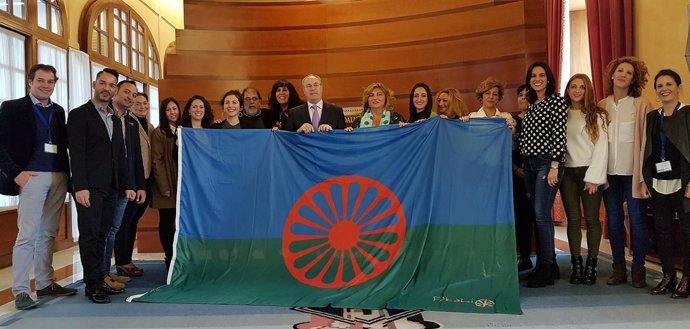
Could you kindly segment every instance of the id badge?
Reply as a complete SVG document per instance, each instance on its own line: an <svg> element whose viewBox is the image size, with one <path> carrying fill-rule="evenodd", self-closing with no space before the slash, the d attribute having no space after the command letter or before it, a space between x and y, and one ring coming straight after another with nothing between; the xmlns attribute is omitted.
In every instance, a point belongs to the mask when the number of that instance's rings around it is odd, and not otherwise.
<svg viewBox="0 0 690 329"><path fill-rule="evenodd" d="M47 153L56 154L58 153L58 149L57 145L48 143L44 143L44 151Z"/></svg>
<svg viewBox="0 0 690 329"><path fill-rule="evenodd" d="M673 170L672 169L670 161L663 161L655 164L656 166L656 172L659 173L669 172Z"/></svg>

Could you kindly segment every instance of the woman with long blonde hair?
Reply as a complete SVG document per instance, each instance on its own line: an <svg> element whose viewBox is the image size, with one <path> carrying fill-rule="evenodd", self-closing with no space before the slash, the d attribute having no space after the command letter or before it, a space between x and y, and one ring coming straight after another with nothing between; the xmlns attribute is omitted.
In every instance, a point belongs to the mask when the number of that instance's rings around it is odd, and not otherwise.
<svg viewBox="0 0 690 329"><path fill-rule="evenodd" d="M462 98L459 90L454 88L446 88L437 93L436 111L432 113L432 117L437 116L448 119L457 119L461 117L469 115L468 109Z"/></svg>
<svg viewBox="0 0 690 329"><path fill-rule="evenodd" d="M608 156L608 141L607 132L608 116L607 112L596 104L591 80L585 74L575 74L567 83L565 101L568 106L565 166L565 171L560 188L561 195L567 218L567 233L571 255L572 271L570 277L570 284L595 284L597 275L597 260L601 236L601 225L599 219L599 213L606 176ZM582 239L581 222L583 216L586 222L588 254L585 266L580 252ZM581 203L584 211L580 210Z"/></svg>

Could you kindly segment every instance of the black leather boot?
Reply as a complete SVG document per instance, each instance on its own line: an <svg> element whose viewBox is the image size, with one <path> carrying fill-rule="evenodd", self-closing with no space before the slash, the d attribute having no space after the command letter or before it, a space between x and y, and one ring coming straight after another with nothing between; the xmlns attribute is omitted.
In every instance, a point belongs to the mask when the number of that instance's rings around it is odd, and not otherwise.
<svg viewBox="0 0 690 329"><path fill-rule="evenodd" d="M572 284L579 284L583 282L583 275L584 271L583 264L583 260L581 256L571 256L571 259L572 269L569 282Z"/></svg>
<svg viewBox="0 0 690 329"><path fill-rule="evenodd" d="M596 283L597 277L597 258L593 258L588 256L586 262L583 278L583 283L589 285L593 285Z"/></svg>
<svg viewBox="0 0 690 329"><path fill-rule="evenodd" d="M528 280L526 287L531 288L542 288L548 285L553 285L554 283L552 272L552 264L546 265L539 265L536 269L534 276Z"/></svg>
<svg viewBox="0 0 690 329"><path fill-rule="evenodd" d="M657 286L651 289L650 294L655 295L662 295L668 292L672 293L675 292L676 282L676 277L675 273L671 274L664 274L662 279Z"/></svg>
<svg viewBox="0 0 690 329"><path fill-rule="evenodd" d="M553 279L554 280L559 280L560 278L560 269L557 263L556 257L554 256L552 265L551 270L551 276Z"/></svg>

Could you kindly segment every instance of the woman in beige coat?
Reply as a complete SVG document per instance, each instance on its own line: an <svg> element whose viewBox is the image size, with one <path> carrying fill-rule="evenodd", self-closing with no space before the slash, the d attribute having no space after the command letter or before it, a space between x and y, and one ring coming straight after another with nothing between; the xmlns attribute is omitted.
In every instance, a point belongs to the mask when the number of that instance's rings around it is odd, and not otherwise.
<svg viewBox="0 0 690 329"><path fill-rule="evenodd" d="M177 185L177 142L176 129L179 124L180 116L180 109L179 104L174 98L166 98L161 103L160 109L165 109L159 112L159 127L154 130L151 137L151 154L153 177L151 207L159 210L159 236L165 255L165 265L169 268L173 252L173 244L175 228Z"/></svg>

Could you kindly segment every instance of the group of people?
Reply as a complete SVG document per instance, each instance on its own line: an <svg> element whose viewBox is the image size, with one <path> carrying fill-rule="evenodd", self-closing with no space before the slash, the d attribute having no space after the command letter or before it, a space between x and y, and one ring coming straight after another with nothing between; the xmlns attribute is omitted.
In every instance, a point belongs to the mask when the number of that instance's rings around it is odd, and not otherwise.
<svg viewBox="0 0 690 329"><path fill-rule="evenodd" d="M518 106L521 112L515 116L518 146L513 160L517 237L521 256L517 268L524 271L533 267L530 257L532 227L536 233L537 263L527 282L527 287L546 287L560 277L554 251L554 226L551 215L556 192L560 192L567 219L567 231L572 267L569 282L573 284L594 284L597 279L597 259L602 233L599 211L602 199L605 206L608 232L613 258L613 272L606 282L611 286L627 282L628 274L625 258L626 233L623 206L627 206L630 228L630 241L632 254L631 285L636 288L646 287L645 259L647 255L648 231L644 215L648 203L653 214L654 235L663 270L663 278L649 292L655 295L669 294L673 298L687 298L690 272L690 127L690 108L680 101L681 79L678 73L669 69L660 70L653 79L653 86L661 108L654 109L649 101L640 96L648 80L648 70L644 62L634 57L620 57L608 63L605 80L607 96L596 103L591 79L583 74L576 74L568 80L564 98L556 95L556 81L548 65L541 62L533 63L526 72L525 85L518 87ZM674 263L673 219L677 216L680 221L683 249L683 276L678 280ZM587 257L584 261L581 254L582 231L581 225L582 217L586 223ZM526 195L531 207L526 206Z"/></svg>
<svg viewBox="0 0 690 329"><path fill-rule="evenodd" d="M154 173L152 165L153 143L150 137L155 130L147 119L149 110L148 95L138 91L135 83L130 80L118 81L119 73L111 69L100 70L92 84L93 97L83 105L72 110L65 121L65 110L50 99L58 79L55 67L37 63L26 74L30 92L23 98L3 102L0 108L0 194L18 195L18 234L13 250L13 290L16 308L20 310L34 308L38 304L31 298L30 273L33 264L38 298L53 295L63 296L76 295L76 289L63 287L54 282L52 264L54 244L67 191L72 192L77 205L80 257L84 271L85 295L95 303L110 303L109 294L121 293L132 277L143 276L143 270L131 262L138 221L148 206ZM111 260L114 252L115 256L117 274L111 272Z"/></svg>
<svg viewBox="0 0 690 329"><path fill-rule="evenodd" d="M54 283L52 263L53 246L66 193L73 193L78 215L79 245L87 298L96 303L110 303L108 295L122 292L130 278L143 275L143 270L131 262L138 221L148 206L158 209L160 239L168 268L172 259L176 212L178 128L245 129L279 129L302 133L325 132L335 129L347 130L420 121L436 116L446 119L501 118L513 132L515 146L513 151L514 195L519 257L518 270L530 270L532 232L536 232L537 264L527 283L527 287L546 287L560 276L554 250L554 225L550 213L559 188L568 220L567 232L572 258L571 283L595 284L597 277L597 259L602 230L599 217L601 199L605 202L608 229L613 255L613 274L606 282L612 286L626 282L624 204L630 218L632 253L632 286L641 288L646 286L645 260L648 240L643 216L646 198L652 198L656 238L664 272L661 282L651 290L652 295L670 293L673 298L686 298L690 263L690 123L690 109L680 102L681 77L672 70L660 70L653 83L662 107L656 110L641 96L648 74L645 63L633 57L621 57L609 63L606 75L608 96L597 104L590 78L578 73L569 79L564 98L556 95L556 81L548 65L539 61L529 66L524 85L517 87L518 112L513 115L497 107L504 95L504 85L491 77L481 82L474 92L482 107L471 113L457 89L449 88L436 92L436 107L428 84L416 83L409 93L409 111L407 118L394 110L394 92L380 82L365 87L362 99L363 113L347 128L342 108L324 101L322 78L311 73L302 79L303 101L290 81L279 80L272 86L267 108L261 108L261 93L253 87L225 92L220 102L225 118L215 121L210 103L203 96L193 95L182 108L175 98L165 98L160 105L158 128L148 123L148 97L130 80L118 81L119 73L109 67L98 72L92 86L94 95L85 104L72 110L66 121L64 109L50 100L58 78L54 66L35 64L27 74L29 90L27 97L4 102L0 108L0 194L19 195L18 222L19 231L13 253L14 292L16 309L28 309L37 305L30 295L29 272L34 267L38 298L49 295L74 295L77 291ZM678 281L673 262L672 220L676 211L681 220L685 245L683 277ZM581 256L582 217L587 225L587 259ZM111 273L111 257L114 252L116 273Z"/></svg>

